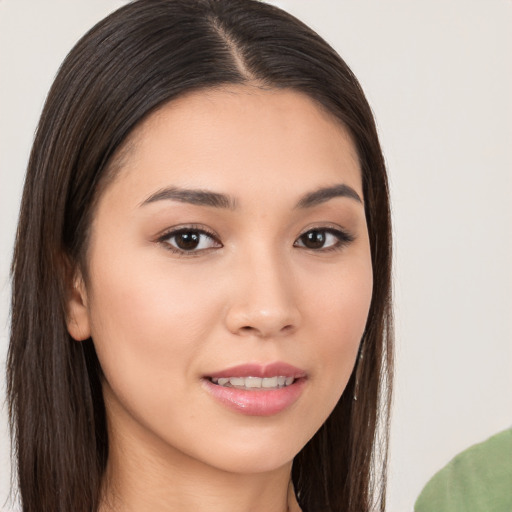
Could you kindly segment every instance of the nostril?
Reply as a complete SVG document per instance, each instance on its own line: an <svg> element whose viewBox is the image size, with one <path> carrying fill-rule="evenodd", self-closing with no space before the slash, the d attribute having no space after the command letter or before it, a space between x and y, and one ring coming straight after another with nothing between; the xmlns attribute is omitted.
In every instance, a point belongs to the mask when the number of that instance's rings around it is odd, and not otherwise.
<svg viewBox="0 0 512 512"><path fill-rule="evenodd" d="M264 329L260 329L259 328L248 325L241 327L239 332L249 334L256 334L262 336L272 335L268 331L266 333ZM289 334L294 330L294 326L292 324L288 324L279 329L280 334Z"/></svg>

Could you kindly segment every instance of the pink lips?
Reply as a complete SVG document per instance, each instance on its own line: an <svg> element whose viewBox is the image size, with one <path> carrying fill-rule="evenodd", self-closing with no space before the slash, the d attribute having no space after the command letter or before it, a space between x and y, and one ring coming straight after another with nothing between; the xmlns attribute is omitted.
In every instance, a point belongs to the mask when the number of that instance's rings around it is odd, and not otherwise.
<svg viewBox="0 0 512 512"><path fill-rule="evenodd" d="M259 416L268 416L276 414L288 408L300 397L306 381L306 374L303 370L285 363L278 362L267 365L250 364L231 367L212 374L203 379L205 389L218 401L232 410L248 415ZM258 377L262 378L275 376L292 377L296 380L291 384L278 389L271 389L259 388L248 390L231 387L226 387L213 383L211 379L235 377Z"/></svg>
<svg viewBox="0 0 512 512"><path fill-rule="evenodd" d="M266 365L251 364L241 365L225 369L207 376L211 378L234 377L248 377L250 376L263 378L266 377L281 376L299 378L305 376L305 372L291 365L281 362L277 362Z"/></svg>

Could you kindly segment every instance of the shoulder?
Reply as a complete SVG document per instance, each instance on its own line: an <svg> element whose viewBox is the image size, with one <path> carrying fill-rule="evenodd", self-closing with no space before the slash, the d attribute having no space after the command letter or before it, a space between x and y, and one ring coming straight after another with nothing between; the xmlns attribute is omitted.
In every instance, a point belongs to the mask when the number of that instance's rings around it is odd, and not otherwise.
<svg viewBox="0 0 512 512"><path fill-rule="evenodd" d="M442 469L432 477L421 493L415 505L415 512L484 512L509 512L512 508L512 428L493 436L482 443L474 445L458 455Z"/></svg>

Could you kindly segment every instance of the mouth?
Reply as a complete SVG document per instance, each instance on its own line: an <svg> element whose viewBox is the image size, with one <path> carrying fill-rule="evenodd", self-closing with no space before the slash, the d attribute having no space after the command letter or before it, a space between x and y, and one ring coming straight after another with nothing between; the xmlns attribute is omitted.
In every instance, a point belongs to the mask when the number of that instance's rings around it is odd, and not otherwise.
<svg viewBox="0 0 512 512"><path fill-rule="evenodd" d="M218 402L239 413L254 416L271 416L279 413L292 406L300 397L306 385L307 375L304 371L288 364L278 362L270 364L247 364L225 369L207 376L203 377L205 390Z"/></svg>
<svg viewBox="0 0 512 512"><path fill-rule="evenodd" d="M214 384L223 387L232 388L249 391L266 390L277 390L292 385L297 379L292 376L288 376L278 375L280 376L266 377L256 377L252 376L242 377L210 377L208 380Z"/></svg>

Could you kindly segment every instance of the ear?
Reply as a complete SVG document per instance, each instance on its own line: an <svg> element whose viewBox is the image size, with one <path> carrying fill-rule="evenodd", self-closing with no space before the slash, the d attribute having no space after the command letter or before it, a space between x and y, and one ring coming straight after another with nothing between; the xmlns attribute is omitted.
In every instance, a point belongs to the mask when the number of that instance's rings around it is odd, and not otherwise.
<svg viewBox="0 0 512 512"><path fill-rule="evenodd" d="M67 316L66 320L68 333L77 341L82 341L88 339L91 335L89 313L87 295L85 284L81 272L77 270L73 278L69 280L67 303Z"/></svg>

